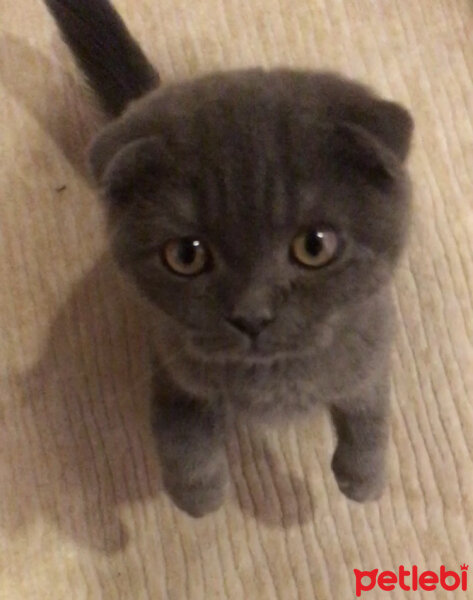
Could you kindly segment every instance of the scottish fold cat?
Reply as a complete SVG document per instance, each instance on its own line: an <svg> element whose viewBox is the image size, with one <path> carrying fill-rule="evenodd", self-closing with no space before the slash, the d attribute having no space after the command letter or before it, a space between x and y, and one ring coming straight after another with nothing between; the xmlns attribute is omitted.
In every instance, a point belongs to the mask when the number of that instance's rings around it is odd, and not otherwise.
<svg viewBox="0 0 473 600"><path fill-rule="evenodd" d="M284 69L254 69L212 74L176 85L159 86L159 77L107 0L45 0L64 37L111 120L91 146L90 163L108 209L113 250L119 264L153 308L148 330L154 353L153 420L165 486L177 506L196 517L217 509L223 501L228 477L224 445L226 432L234 418L283 419L322 403L331 412L339 441L331 465L341 491L354 501L377 499L384 485L389 412L389 356L393 327L390 288L393 271L404 246L410 211L410 186L405 167L413 126L409 113L401 105L381 99L366 87L335 74Z"/></svg>

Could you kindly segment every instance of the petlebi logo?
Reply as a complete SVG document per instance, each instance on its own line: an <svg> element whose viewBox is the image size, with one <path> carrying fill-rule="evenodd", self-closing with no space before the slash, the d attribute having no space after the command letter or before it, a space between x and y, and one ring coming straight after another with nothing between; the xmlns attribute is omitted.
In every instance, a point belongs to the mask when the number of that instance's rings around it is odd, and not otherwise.
<svg viewBox="0 0 473 600"><path fill-rule="evenodd" d="M378 568L370 571L362 571L354 568L356 588L356 596L360 597L363 592L368 592L375 589L379 589L385 591L392 591L396 589L401 589L407 591L415 591L419 590L428 591L433 591L440 589L451 591L458 590L467 591L468 585L468 571L469 565L461 564L459 571L447 570L443 564L437 572L428 570L420 572L417 566L413 565L410 570L403 565L399 567L397 573L393 571L380 571ZM369 596L367 593L364 597L369 600Z"/></svg>

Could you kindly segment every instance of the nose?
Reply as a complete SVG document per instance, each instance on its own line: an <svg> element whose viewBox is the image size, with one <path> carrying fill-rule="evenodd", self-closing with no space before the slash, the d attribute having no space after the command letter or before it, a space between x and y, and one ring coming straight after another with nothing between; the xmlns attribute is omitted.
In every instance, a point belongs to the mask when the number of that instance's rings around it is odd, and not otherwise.
<svg viewBox="0 0 473 600"><path fill-rule="evenodd" d="M256 338L266 326L270 324L274 320L274 316L267 314L262 315L246 316L233 316L228 319L229 323L238 330L252 338Z"/></svg>

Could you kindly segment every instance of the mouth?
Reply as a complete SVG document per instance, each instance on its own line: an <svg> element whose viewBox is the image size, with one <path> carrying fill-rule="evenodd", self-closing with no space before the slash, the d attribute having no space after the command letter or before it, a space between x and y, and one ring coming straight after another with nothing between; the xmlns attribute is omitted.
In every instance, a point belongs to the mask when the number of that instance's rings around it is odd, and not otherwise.
<svg viewBox="0 0 473 600"><path fill-rule="evenodd" d="M250 357L271 357L284 352L288 352L288 348L278 347L273 345L269 345L264 343L258 338L254 338L249 341L248 347L245 354Z"/></svg>
<svg viewBox="0 0 473 600"><path fill-rule="evenodd" d="M291 356L293 356L298 353L296 348L289 348L286 346L265 343L261 338L244 338L232 344L227 340L200 336L196 336L191 339L188 347L190 352L195 355L197 354L207 360L228 360L242 362L262 362L266 363Z"/></svg>

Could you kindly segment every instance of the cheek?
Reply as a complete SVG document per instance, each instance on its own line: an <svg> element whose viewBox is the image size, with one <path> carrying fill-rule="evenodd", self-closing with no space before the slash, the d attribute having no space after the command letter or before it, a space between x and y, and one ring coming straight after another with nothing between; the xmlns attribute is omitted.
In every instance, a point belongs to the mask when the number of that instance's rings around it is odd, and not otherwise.
<svg viewBox="0 0 473 600"><path fill-rule="evenodd" d="M199 278L179 279L167 273L145 268L146 269L135 269L132 275L139 288L149 300L167 314L182 324L192 328L203 329L211 327L215 328L222 321L219 308L218 301L209 289L204 281L200 281Z"/></svg>
<svg viewBox="0 0 473 600"><path fill-rule="evenodd" d="M281 311L275 328L272 334L275 340L284 341L290 345L305 348L327 348L332 344L334 337L334 329L339 313L334 304L324 306L316 301L314 292L298 296L288 303Z"/></svg>
<svg viewBox="0 0 473 600"><path fill-rule="evenodd" d="M344 259L325 272L315 273L312 280L305 280L300 282L300 288L296 288L301 306L304 313L309 319L324 319L337 308L358 303L376 292L389 281L392 273L392 266L388 258L377 254L370 248L359 246L352 246Z"/></svg>

